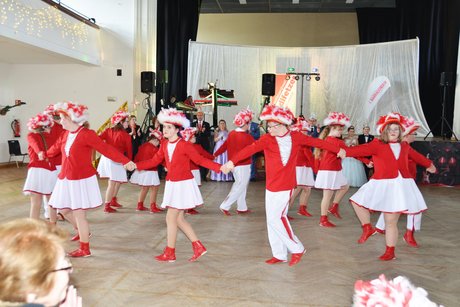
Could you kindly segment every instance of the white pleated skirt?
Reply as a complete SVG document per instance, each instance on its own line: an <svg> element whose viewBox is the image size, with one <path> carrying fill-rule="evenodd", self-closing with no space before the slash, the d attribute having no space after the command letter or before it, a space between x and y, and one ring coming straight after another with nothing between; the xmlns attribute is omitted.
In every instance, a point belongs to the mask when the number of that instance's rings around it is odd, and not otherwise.
<svg viewBox="0 0 460 307"><path fill-rule="evenodd" d="M201 177L200 170L198 169L196 170L191 170L191 171L198 186L201 186Z"/></svg>
<svg viewBox="0 0 460 307"><path fill-rule="evenodd" d="M311 167L300 166L296 166L296 174L297 186L302 186L313 187L315 186L315 182L313 174L313 171Z"/></svg>
<svg viewBox="0 0 460 307"><path fill-rule="evenodd" d="M94 175L88 178L78 180L58 179L48 204L55 209L69 209L73 210L82 209L90 209L98 207L102 205L102 200L96 175Z"/></svg>
<svg viewBox="0 0 460 307"><path fill-rule="evenodd" d="M342 171L343 175L347 178L348 184L352 187L360 187L367 182L367 179L363 163L355 158L347 157L342 160Z"/></svg>
<svg viewBox="0 0 460 307"><path fill-rule="evenodd" d="M350 201L358 205L373 211L377 211L389 213L399 213L416 214L426 210L427 208L425 201L414 180L410 178L403 178L400 174L397 178L391 179L371 179L358 190L355 194L350 197Z"/></svg>
<svg viewBox="0 0 460 307"><path fill-rule="evenodd" d="M141 186L145 186L149 187L154 186L159 186L160 184L159 176L157 171L145 170L135 170L130 179L131 184L136 184Z"/></svg>
<svg viewBox="0 0 460 307"><path fill-rule="evenodd" d="M122 164L118 163L115 162L102 155L101 156L97 169L98 174L99 173L100 178L107 178L112 181L120 182L121 183L125 183L128 181L127 178L127 174Z"/></svg>
<svg viewBox="0 0 460 307"><path fill-rule="evenodd" d="M319 170L315 181L315 188L321 189L334 190L339 190L342 186L346 186L348 183L346 178L343 174L342 171L337 171Z"/></svg>
<svg viewBox="0 0 460 307"><path fill-rule="evenodd" d="M23 188L23 192L25 195L29 195L32 193L46 195L50 195L53 191L57 180L58 172L57 170L52 171L42 168L32 167L28 169L27 177Z"/></svg>
<svg viewBox="0 0 460 307"><path fill-rule="evenodd" d="M165 185L163 202L161 206L163 208L188 209L194 208L203 204L203 200L196 182L194 178L186 180L178 181L166 181Z"/></svg>

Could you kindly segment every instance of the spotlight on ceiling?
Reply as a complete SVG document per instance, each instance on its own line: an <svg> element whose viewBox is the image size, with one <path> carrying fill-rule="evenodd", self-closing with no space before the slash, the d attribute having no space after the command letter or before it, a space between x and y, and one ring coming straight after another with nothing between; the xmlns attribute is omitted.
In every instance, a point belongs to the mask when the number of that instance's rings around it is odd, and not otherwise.
<svg viewBox="0 0 460 307"><path fill-rule="evenodd" d="M297 74L295 77L295 80L299 80L299 76Z"/></svg>
<svg viewBox="0 0 460 307"><path fill-rule="evenodd" d="M306 78L307 81L310 81L311 80L311 76L309 75L307 75Z"/></svg>
<svg viewBox="0 0 460 307"><path fill-rule="evenodd" d="M316 76L315 79L316 81L320 81L320 76Z"/></svg>
<svg viewBox="0 0 460 307"><path fill-rule="evenodd" d="M293 0L292 3L295 4L299 4L299 0Z"/></svg>
<svg viewBox="0 0 460 307"><path fill-rule="evenodd" d="M239 0L240 4L247 4L247 1L245 0Z"/></svg>

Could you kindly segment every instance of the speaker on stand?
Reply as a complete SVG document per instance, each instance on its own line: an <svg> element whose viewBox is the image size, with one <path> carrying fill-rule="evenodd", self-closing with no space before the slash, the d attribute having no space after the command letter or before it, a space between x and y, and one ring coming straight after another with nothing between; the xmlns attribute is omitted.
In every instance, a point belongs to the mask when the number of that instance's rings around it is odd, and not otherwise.
<svg viewBox="0 0 460 307"><path fill-rule="evenodd" d="M151 98L151 94L155 92L155 73L151 71L142 71L141 74L141 92L148 95L144 100L146 104L142 103L142 106L148 110L147 111L141 126L141 130L143 134L144 140L148 135L148 131L149 127L152 123L152 120L154 116L154 113L152 109Z"/></svg>
<svg viewBox="0 0 460 307"><path fill-rule="evenodd" d="M435 128L440 122L441 124L441 135L443 139L443 140L446 138L447 130L445 134L444 132L444 124L445 124L456 141L458 141L458 139L449 123L446 118L445 116L448 90L448 88L452 86L453 84L454 75L453 72L442 72L440 78L440 86L442 89L442 108L441 117L434 126ZM432 130L430 130L424 138L425 141L426 139L431 132L432 134Z"/></svg>

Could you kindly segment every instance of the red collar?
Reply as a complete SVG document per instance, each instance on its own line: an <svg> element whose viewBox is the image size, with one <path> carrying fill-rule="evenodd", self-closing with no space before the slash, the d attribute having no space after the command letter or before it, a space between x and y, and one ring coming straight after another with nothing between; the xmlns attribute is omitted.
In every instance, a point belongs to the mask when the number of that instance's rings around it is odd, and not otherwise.
<svg viewBox="0 0 460 307"><path fill-rule="evenodd" d="M284 135L280 136L275 136L280 138L284 137L290 133L290 130L288 130Z"/></svg>
<svg viewBox="0 0 460 307"><path fill-rule="evenodd" d="M180 140L182 139L178 137L175 141L169 141L168 139L168 143L171 144L172 144L176 143Z"/></svg>
<svg viewBox="0 0 460 307"><path fill-rule="evenodd" d="M82 126L78 126L80 127L75 130L76 131L70 132L69 130L69 133L73 134L77 133L85 127Z"/></svg>

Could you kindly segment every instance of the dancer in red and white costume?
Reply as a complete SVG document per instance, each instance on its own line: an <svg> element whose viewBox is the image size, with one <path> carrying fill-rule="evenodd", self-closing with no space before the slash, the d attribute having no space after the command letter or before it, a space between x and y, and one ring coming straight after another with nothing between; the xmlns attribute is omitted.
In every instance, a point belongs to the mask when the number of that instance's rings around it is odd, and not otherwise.
<svg viewBox="0 0 460 307"><path fill-rule="evenodd" d="M184 129L179 132L180 136L186 141L192 144L196 151L202 156L210 160L214 160L214 156L205 150L201 145L196 143L196 135L197 131L198 131L196 127L189 127ZM190 163L190 169L198 186L201 187L201 178L200 169L198 165L191 160ZM195 208L185 209L185 214L193 215L200 214Z"/></svg>
<svg viewBox="0 0 460 307"><path fill-rule="evenodd" d="M420 231L421 227L422 214L421 212L416 214L407 214L407 224L406 231L403 238L408 245L413 247L417 247L419 246L416 241L414 235L414 231ZM416 132L420 126L413 118L409 118L403 123L405 129L404 133L403 142L412 143L415 139ZM409 157L408 166L411 177L415 180L417 172L417 163ZM383 234L385 233L385 226L384 215L382 212L379 217L378 221L376 225L376 231ZM431 160L425 158L425 165L432 164Z"/></svg>
<svg viewBox="0 0 460 307"><path fill-rule="evenodd" d="M296 185L296 174L295 170L298 152L301 146L319 147L338 153L341 157L346 153L338 147L323 141L306 136L298 132L291 132L288 127L292 124L294 116L288 108L284 108L273 105L267 105L262 112L259 119L267 121L267 127L269 132L231 158L225 166L231 170L234 165L260 151L264 151L266 170L266 193L265 197L268 235L273 257L265 262L269 264L273 264L287 261L288 251L292 255L289 265L292 266L298 263L305 252L305 248L295 235L287 218L287 213L292 192Z"/></svg>
<svg viewBox="0 0 460 307"><path fill-rule="evenodd" d="M181 129L189 126L189 122L183 113L173 108L168 109L162 109L158 115L158 119L163 126L163 135L167 140L162 143L160 149L152 159L136 163L135 167L140 170L149 169L158 165L164 161L168 170L166 180L162 208L168 208L166 217L167 229L167 245L162 254L154 258L158 261L167 262L172 262L176 261L175 250L178 229L182 230L192 243L194 255L188 261L195 261L200 257L206 253L206 249L199 240L192 227L185 219L184 214L184 210L194 208L203 204L203 200L197 184L190 170L190 162L191 160L200 165L218 172L221 170L229 171L227 169L216 163L201 156L196 150L192 144L180 138L178 134Z"/></svg>
<svg viewBox="0 0 460 307"><path fill-rule="evenodd" d="M244 214L251 213L247 206L246 199L247 188L248 186L251 174L251 156L235 164L233 171L233 176L235 181L229 193L220 206L220 210L227 216L231 215L229 211L232 204L236 201L238 214ZM252 144L255 140L248 132L249 126L254 115L252 111L248 108L241 111L235 116L233 123L237 128L229 133L228 138L214 154L215 158L228 150L228 159L231 160L239 151Z"/></svg>
<svg viewBox="0 0 460 307"><path fill-rule="evenodd" d="M386 243L386 252L379 258L385 261L395 259L395 247L398 236L397 222L401 213L410 214L417 214L427 209L425 202L410 173L408 165L409 158L422 165L430 172L437 171L432 163L427 163L426 158L414 150L405 142L401 142L406 118L398 113L390 113L385 116L381 116L377 124L377 129L381 134L380 139L375 139L370 143L353 147L347 149L347 156L372 156L375 171L373 177L356 192L350 199L354 209L361 223L363 232L357 243L363 243L375 232L370 223L370 211L383 211L386 227L385 239Z"/></svg>
<svg viewBox="0 0 460 307"><path fill-rule="evenodd" d="M144 211L149 209L144 206L145 197L150 189L150 213L158 213L163 211L157 206L156 201L157 195L160 184L157 168L156 166L150 169L139 171L140 170L135 170L130 179L130 183L141 186L141 190L138 198L137 211ZM155 130L151 129L148 141L140 146L136 155L134 162L138 162L150 159L158 152L160 143L163 138L163 133L159 130Z"/></svg>
<svg viewBox="0 0 460 307"><path fill-rule="evenodd" d="M27 136L28 144L28 152L30 160L28 167L28 171L26 180L23 189L24 194L30 195L31 206L30 209L30 218L39 219L40 215L40 210L42 202L43 196L49 196L52 192L57 179L58 173L54 164L49 160L40 160L39 153L47 150L48 147L45 135L49 135L51 128L54 123L52 117L46 114L41 113L29 119L27 125L30 132ZM56 210L50 210L51 215L56 216Z"/></svg>
<svg viewBox="0 0 460 307"><path fill-rule="evenodd" d="M330 222L327 216L328 212L341 219L339 212L339 203L349 188L346 177L342 173L342 166L341 159L337 157L334 153L315 148L314 155L319 162L318 172L315 183L315 188L323 190L323 197L321 203L321 216L319 225L323 227L335 227L336 225ZM347 148L344 142L341 138L344 128L350 126L350 119L344 113L338 112L330 112L324 120L325 127L320 134L318 138L323 139L327 142L343 149ZM331 199L335 192L335 195L331 205Z"/></svg>
<svg viewBox="0 0 460 307"><path fill-rule="evenodd" d="M117 202L117 197L121 184L128 182L126 170L124 169L122 164L115 162L104 156L101 156L98 166L97 171L99 174L100 178L107 178L109 179L105 197L105 203L104 212L109 213L115 213L117 210L111 207L119 208L123 206ZM125 155L128 159L132 160L132 143L130 135L125 130L123 126L123 122L127 122L129 115L126 111L118 111L111 117L111 123L113 127L105 130L100 136L100 138L110 145L116 148L121 153Z"/></svg>
<svg viewBox="0 0 460 307"><path fill-rule="evenodd" d="M311 148L304 146L299 149L296 166L296 179L297 185L291 197L290 206L292 206L300 192L299 205L299 209L297 214L309 217L312 216L307 210L309 195L310 197L311 189L315 183L313 170L314 162L313 154ZM310 124L303 118L299 117L296 123L290 127L291 131L298 131L307 136L311 128Z"/></svg>
<svg viewBox="0 0 460 307"><path fill-rule="evenodd" d="M68 102L54 104L55 111L61 115L61 124L66 131L60 138L46 153L42 152L39 156L43 158L55 156L61 152L63 158L61 171L49 202L51 207L59 210L68 219L75 219L78 230L78 238L80 241L80 247L68 255L72 257L87 257L91 255L89 244L89 226L86 216L86 210L96 208L102 205L102 200L96 175L96 171L92 164L92 153L94 149L114 161L125 164L130 162L128 158L119 152L113 147L105 143L97 136L95 132L84 127L88 117L87 107L83 105L75 104Z"/></svg>

